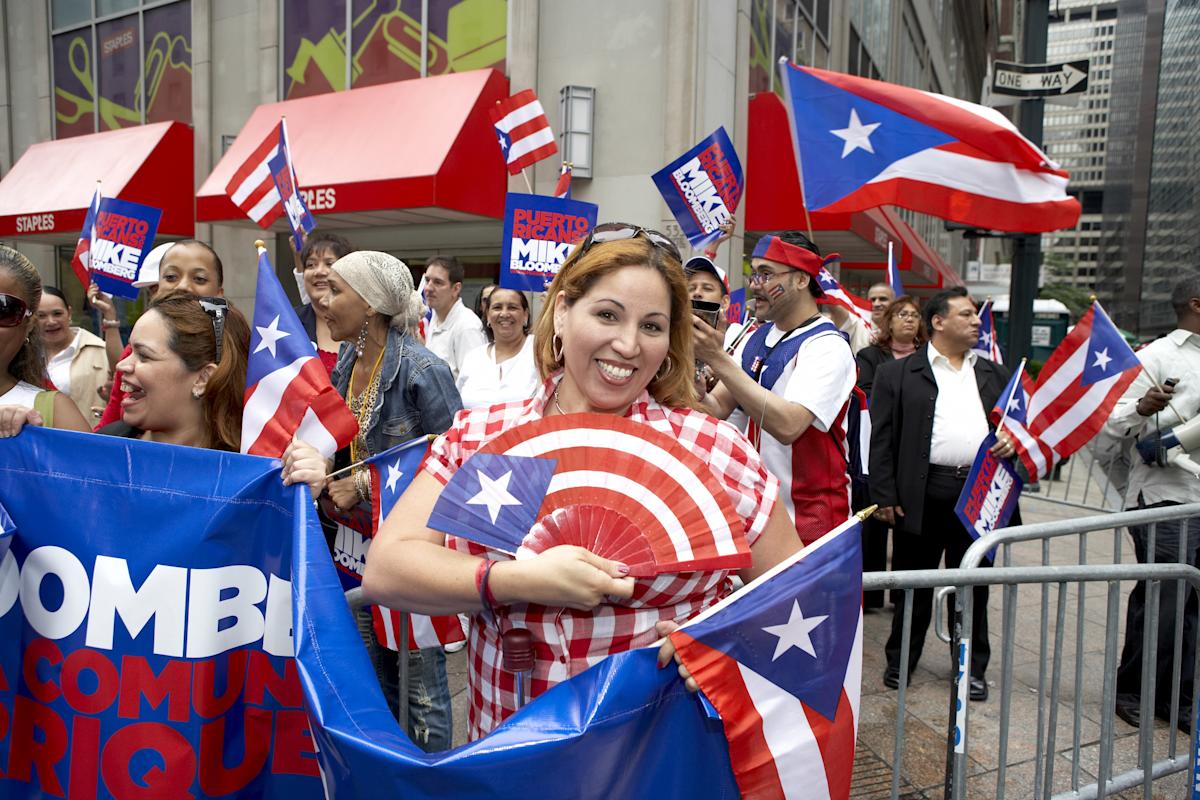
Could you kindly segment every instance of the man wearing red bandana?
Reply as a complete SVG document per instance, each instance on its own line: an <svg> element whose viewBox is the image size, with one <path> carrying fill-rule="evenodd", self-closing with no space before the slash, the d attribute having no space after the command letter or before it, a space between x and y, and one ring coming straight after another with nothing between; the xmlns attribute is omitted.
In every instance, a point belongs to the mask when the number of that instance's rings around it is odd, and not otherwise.
<svg viewBox="0 0 1200 800"><path fill-rule="evenodd" d="M781 484L781 495L803 543L810 543L846 520L850 513L848 425L856 374L855 361L847 340L830 320L819 314L816 299L823 293L815 279L824 263L815 244L796 231L762 238L754 250L748 299L757 317L766 320L745 345L740 362L724 352L720 335L695 317L693 323L696 358L708 364L720 382L703 400L707 411L723 419L739 407L750 419L748 434Z"/></svg>

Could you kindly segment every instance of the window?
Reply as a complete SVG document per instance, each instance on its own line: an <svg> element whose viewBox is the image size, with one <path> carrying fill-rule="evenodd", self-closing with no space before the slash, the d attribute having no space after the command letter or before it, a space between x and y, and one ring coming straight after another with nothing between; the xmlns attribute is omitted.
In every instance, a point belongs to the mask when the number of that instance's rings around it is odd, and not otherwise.
<svg viewBox="0 0 1200 800"><path fill-rule="evenodd" d="M415 0L398 0L385 4L370 0L287 0L281 3L282 29L281 96L286 99L413 78L486 68L506 69L507 0L444 0L432 3Z"/></svg>
<svg viewBox="0 0 1200 800"><path fill-rule="evenodd" d="M144 2L140 0L51 0L51 43L56 139L154 122L174 120L190 123L192 119L191 12L189 0L174 2Z"/></svg>
<svg viewBox="0 0 1200 800"><path fill-rule="evenodd" d="M752 0L750 23L750 61L749 90L751 94L770 91L782 92L778 82L778 58L785 57L798 65L829 67L829 0Z"/></svg>

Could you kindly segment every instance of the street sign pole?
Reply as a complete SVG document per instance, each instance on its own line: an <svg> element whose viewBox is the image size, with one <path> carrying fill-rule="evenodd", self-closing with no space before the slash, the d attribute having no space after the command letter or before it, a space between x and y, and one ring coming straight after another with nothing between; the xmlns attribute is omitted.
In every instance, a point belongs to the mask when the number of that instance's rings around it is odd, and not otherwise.
<svg viewBox="0 0 1200 800"><path fill-rule="evenodd" d="M1026 234L1014 237L1010 291L1007 363L1014 364L1029 356L1033 316L1033 302L1038 292L1038 281L1041 264L1041 236ZM1023 61L1031 63L1045 61L1047 51L1049 0L1027 0L1023 36ZM1021 133L1038 147L1042 147L1044 100L1040 98L1024 99L1020 104L1018 125Z"/></svg>

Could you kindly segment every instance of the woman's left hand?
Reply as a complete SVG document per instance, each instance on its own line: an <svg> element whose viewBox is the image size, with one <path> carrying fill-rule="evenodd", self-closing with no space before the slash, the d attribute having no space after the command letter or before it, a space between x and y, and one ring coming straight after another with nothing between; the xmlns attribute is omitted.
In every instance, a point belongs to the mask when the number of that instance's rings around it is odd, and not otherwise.
<svg viewBox="0 0 1200 800"><path fill-rule="evenodd" d="M328 465L326 459L312 446L297 438L293 437L282 457L283 466L282 470L283 482L286 485L301 483L307 484L315 501L325 488Z"/></svg>
<svg viewBox="0 0 1200 800"><path fill-rule="evenodd" d="M11 438L19 434L23 427L27 424L40 427L44 425L44 421L40 413L33 409L17 405L0 406L0 438Z"/></svg>
<svg viewBox="0 0 1200 800"><path fill-rule="evenodd" d="M336 509L340 511L348 511L356 506L359 501L354 475L331 481L327 485L328 494Z"/></svg>
<svg viewBox="0 0 1200 800"><path fill-rule="evenodd" d="M663 643L660 647L657 662L660 669L666 667L672 660L676 662L679 675L684 681L687 690L694 693L699 691L698 684L684 665L673 643L668 635L680 627L676 622L669 620L663 620L655 624L656 631L659 635L664 637Z"/></svg>

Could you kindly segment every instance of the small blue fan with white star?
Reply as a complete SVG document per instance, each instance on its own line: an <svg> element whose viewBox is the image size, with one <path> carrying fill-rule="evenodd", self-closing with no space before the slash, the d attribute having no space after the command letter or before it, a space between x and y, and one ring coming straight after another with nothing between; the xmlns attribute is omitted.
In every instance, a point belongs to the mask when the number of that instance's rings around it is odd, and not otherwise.
<svg viewBox="0 0 1200 800"><path fill-rule="evenodd" d="M498 551L515 554L527 534L539 519L539 512L557 465L556 459L501 455L478 452L467 460L446 485L434 507L427 523L430 528L461 537Z"/></svg>

